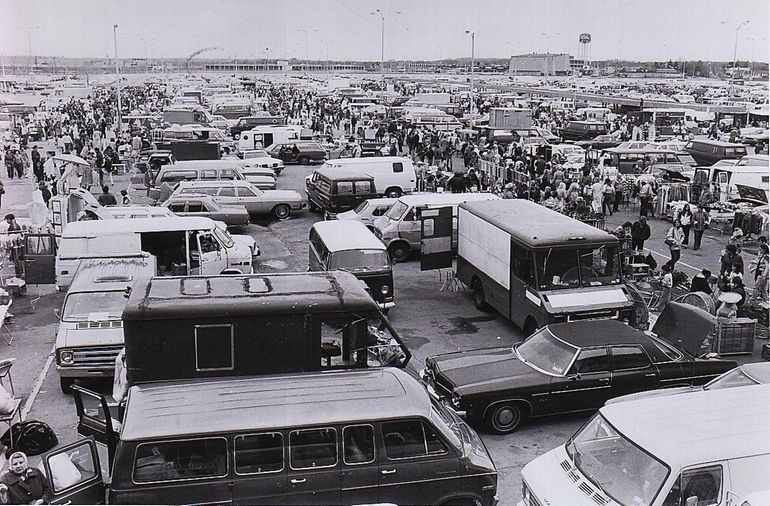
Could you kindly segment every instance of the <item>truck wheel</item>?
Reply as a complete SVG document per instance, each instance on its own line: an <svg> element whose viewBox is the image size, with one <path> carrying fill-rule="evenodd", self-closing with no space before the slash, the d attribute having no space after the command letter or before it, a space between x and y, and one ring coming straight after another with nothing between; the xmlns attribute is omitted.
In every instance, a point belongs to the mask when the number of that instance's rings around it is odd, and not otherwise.
<svg viewBox="0 0 770 506"><path fill-rule="evenodd" d="M485 298L483 285L481 281L477 278L475 278L472 283L473 297L474 306L481 311L485 311L489 309L489 305L486 303Z"/></svg>
<svg viewBox="0 0 770 506"><path fill-rule="evenodd" d="M67 394L68 395L72 393L71 388L74 383L74 378L66 377L60 377L60 387L63 393Z"/></svg>
<svg viewBox="0 0 770 506"><path fill-rule="evenodd" d="M297 160L298 163L302 165L308 165L309 163L309 158L306 156L300 156Z"/></svg>
<svg viewBox="0 0 770 506"><path fill-rule="evenodd" d="M403 243L397 243L391 245L388 249L390 256L393 261L398 263L406 261L410 251L409 247Z"/></svg>
<svg viewBox="0 0 770 506"><path fill-rule="evenodd" d="M508 434L514 432L521 425L525 418L525 414L521 404L510 402L496 404L488 410L486 417L487 424L493 433L500 434Z"/></svg>
<svg viewBox="0 0 770 506"><path fill-rule="evenodd" d="M386 192L386 196L389 198L399 198L402 194L401 190L398 188L389 188Z"/></svg>
<svg viewBox="0 0 770 506"><path fill-rule="evenodd" d="M290 207L285 204L279 204L273 208L273 213L276 218L280 220L287 219L290 215Z"/></svg>

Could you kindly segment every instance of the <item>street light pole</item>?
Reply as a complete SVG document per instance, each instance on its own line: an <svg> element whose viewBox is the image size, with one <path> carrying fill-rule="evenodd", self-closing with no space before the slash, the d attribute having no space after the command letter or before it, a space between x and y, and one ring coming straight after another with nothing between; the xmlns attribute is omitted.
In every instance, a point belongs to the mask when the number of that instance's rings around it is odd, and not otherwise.
<svg viewBox="0 0 770 506"><path fill-rule="evenodd" d="M471 35L471 66L470 73L471 71L470 80L470 104L469 115L472 117L474 113L474 78L475 56L475 31L466 30L465 33Z"/></svg>
<svg viewBox="0 0 770 506"><path fill-rule="evenodd" d="M385 33L385 13L379 9L375 9L375 11L369 14L374 15L379 15L381 19L381 72L382 86L385 90L385 78L384 55ZM389 14L401 14L401 11L395 11Z"/></svg>
<svg viewBox="0 0 770 506"><path fill-rule="evenodd" d="M114 42L115 64L115 69L117 80L117 116L118 121L117 124L117 130L120 134L122 130L122 114L121 91L121 86L119 68L117 46L117 31L118 25L114 24L113 28Z"/></svg>
<svg viewBox="0 0 770 506"><path fill-rule="evenodd" d="M739 30L744 26L750 22L747 20L738 25L736 28L733 59L731 80L733 84L736 79L736 70L737 48Z"/></svg>
<svg viewBox="0 0 770 506"><path fill-rule="evenodd" d="M542 32L541 35L545 36L547 39L547 50L546 54L550 54L550 35L544 32Z"/></svg>

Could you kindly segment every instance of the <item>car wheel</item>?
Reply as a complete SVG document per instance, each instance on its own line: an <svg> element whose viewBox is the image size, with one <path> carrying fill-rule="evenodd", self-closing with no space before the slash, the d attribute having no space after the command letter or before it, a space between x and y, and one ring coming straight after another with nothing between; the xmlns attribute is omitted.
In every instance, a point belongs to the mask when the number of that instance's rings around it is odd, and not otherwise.
<svg viewBox="0 0 770 506"><path fill-rule="evenodd" d="M409 247L403 243L398 243L391 245L388 249L391 259L395 262L400 263L406 261L410 251Z"/></svg>
<svg viewBox="0 0 770 506"><path fill-rule="evenodd" d="M489 307L485 300L484 288L482 282L477 278L475 278L472 283L473 297L474 306L481 311L486 311Z"/></svg>
<svg viewBox="0 0 770 506"><path fill-rule="evenodd" d="M298 163L302 165L308 165L309 163L309 159L308 157L303 155L304 156L300 156L297 160Z"/></svg>
<svg viewBox="0 0 770 506"><path fill-rule="evenodd" d="M502 403L492 406L487 413L487 423L492 432L499 434L508 434L514 432L521 425L525 418L525 414L521 404L513 403Z"/></svg>
<svg viewBox="0 0 770 506"><path fill-rule="evenodd" d="M63 393L67 394L71 394L72 393L71 388L75 381L75 379L74 378L66 377L60 377L60 387Z"/></svg>
<svg viewBox="0 0 770 506"><path fill-rule="evenodd" d="M399 198L402 194L401 190L397 188L391 188L386 192L386 196L389 198Z"/></svg>
<svg viewBox="0 0 770 506"><path fill-rule="evenodd" d="M287 219L290 215L290 207L286 204L279 204L273 208L273 213L276 218L280 220Z"/></svg>
<svg viewBox="0 0 770 506"><path fill-rule="evenodd" d="M528 317L527 319L523 330L526 336L529 336L534 333L537 329L537 322L532 317Z"/></svg>

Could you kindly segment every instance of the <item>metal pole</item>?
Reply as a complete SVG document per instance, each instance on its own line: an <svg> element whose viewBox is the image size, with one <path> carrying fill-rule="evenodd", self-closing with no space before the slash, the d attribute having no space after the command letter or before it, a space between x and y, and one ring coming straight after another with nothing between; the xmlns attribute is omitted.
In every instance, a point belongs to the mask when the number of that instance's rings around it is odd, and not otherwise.
<svg viewBox="0 0 770 506"><path fill-rule="evenodd" d="M736 68L737 50L738 36L740 28L750 22L747 20L737 26L736 29L735 39L734 46L734 52L732 69L732 73L731 80L733 84L736 79Z"/></svg>
<svg viewBox="0 0 770 506"><path fill-rule="evenodd" d="M117 127L118 134L122 132L122 113L121 90L121 86L119 68L117 46L117 35L116 35L118 26L116 23L113 28L114 41L115 63L115 69L117 80L117 114L118 118Z"/></svg>
<svg viewBox="0 0 770 506"><path fill-rule="evenodd" d="M472 45L471 64L471 87L470 92L471 102L470 113L472 117L474 110L474 81L475 73L474 75L475 67L475 32L471 32Z"/></svg>
<svg viewBox="0 0 770 506"><path fill-rule="evenodd" d="M28 48L30 63L30 73L31 76L33 73L33 58L31 40L31 29L27 27Z"/></svg>
<svg viewBox="0 0 770 506"><path fill-rule="evenodd" d="M384 53L385 31L384 32L385 24L385 19L384 15L380 12L381 18L381 68L383 85L385 80L384 74L385 70L384 65Z"/></svg>

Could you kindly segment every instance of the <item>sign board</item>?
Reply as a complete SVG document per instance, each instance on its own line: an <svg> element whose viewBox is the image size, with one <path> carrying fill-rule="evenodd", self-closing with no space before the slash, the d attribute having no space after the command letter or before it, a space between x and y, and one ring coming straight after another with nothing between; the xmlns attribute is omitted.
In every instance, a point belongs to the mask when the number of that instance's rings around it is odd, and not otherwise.
<svg viewBox="0 0 770 506"><path fill-rule="evenodd" d="M420 212L421 232L421 271L452 267L452 238L453 230L452 223L453 219L451 206L433 209L424 209Z"/></svg>

